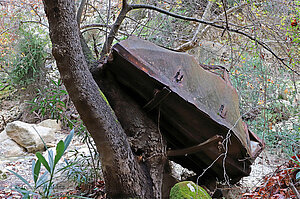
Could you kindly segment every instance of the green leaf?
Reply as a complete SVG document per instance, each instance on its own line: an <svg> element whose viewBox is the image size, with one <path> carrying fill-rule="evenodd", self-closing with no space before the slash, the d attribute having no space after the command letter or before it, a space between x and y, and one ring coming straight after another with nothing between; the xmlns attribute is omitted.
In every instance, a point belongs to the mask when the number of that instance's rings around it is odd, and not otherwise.
<svg viewBox="0 0 300 199"><path fill-rule="evenodd" d="M33 195L39 195L31 191L29 191L23 188L15 187L17 188L11 189L14 190L18 192L23 195L22 199L30 199L30 194Z"/></svg>
<svg viewBox="0 0 300 199"><path fill-rule="evenodd" d="M32 165L32 171L33 173L32 174L34 179L35 185L37 181L37 180L39 176L41 165L41 163L38 159L36 163L35 164L35 160L33 160Z"/></svg>
<svg viewBox="0 0 300 199"><path fill-rule="evenodd" d="M65 152L69 145L74 135L74 129L72 129L70 133L64 141L64 148L65 146L64 151Z"/></svg>
<svg viewBox="0 0 300 199"><path fill-rule="evenodd" d="M300 180L300 171L298 172L297 172L296 176L296 180Z"/></svg>
<svg viewBox="0 0 300 199"><path fill-rule="evenodd" d="M45 167L50 174L51 172L51 171L48 163L41 153L39 152L37 152L36 155L38 159Z"/></svg>
<svg viewBox="0 0 300 199"><path fill-rule="evenodd" d="M52 150L48 150L48 160L51 171L54 171L54 155Z"/></svg>
<svg viewBox="0 0 300 199"><path fill-rule="evenodd" d="M40 138L43 143L44 146L46 150L48 150L47 146L43 139L34 126L33 127L33 128L36 132Z"/></svg>
<svg viewBox="0 0 300 199"><path fill-rule="evenodd" d="M67 94L66 95L68 94L65 90L61 90L59 91L63 94Z"/></svg>
<svg viewBox="0 0 300 199"><path fill-rule="evenodd" d="M65 146L63 141L62 140L60 141L59 142L56 147L56 153L54 161L54 168L55 166L62 156L64 152Z"/></svg>
<svg viewBox="0 0 300 199"><path fill-rule="evenodd" d="M47 175L49 174L47 170L37 181L36 186L35 188L38 189L38 188L46 183L48 179L47 177L49 177Z"/></svg>
<svg viewBox="0 0 300 199"><path fill-rule="evenodd" d="M26 180L21 176L17 173L11 170L7 170L9 171L19 178L21 180L31 189L34 189L32 187L27 180Z"/></svg>

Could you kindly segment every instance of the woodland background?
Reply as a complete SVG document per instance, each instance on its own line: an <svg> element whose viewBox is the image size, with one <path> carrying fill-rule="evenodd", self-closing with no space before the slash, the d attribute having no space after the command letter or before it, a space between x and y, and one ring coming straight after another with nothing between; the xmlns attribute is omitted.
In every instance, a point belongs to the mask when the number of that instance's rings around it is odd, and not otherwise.
<svg viewBox="0 0 300 199"><path fill-rule="evenodd" d="M78 21L80 25L80 30L94 56L100 59L108 54L109 38L113 36L112 44L125 39L132 34L161 46L191 54L202 64L223 66L228 69L232 83L239 93L241 114L248 124L250 129L265 141L268 151L280 155L280 159L299 155L300 145L299 106L300 70L300 0L274 0L270 1L258 0L189 0L185 1L177 0L162 1L148 0L138 0L128 1L129 4L147 5L138 9L132 9L124 18L118 32L110 33L114 26L115 21L119 19L122 13L122 1L114 0L76 0ZM75 133L82 137L83 142L87 143L91 150L91 165L96 170L97 154L93 142L70 100L66 91L60 79L51 50L51 45L47 20L40 0L26 0L22 1L0 0L0 101L17 100L25 103L24 113L19 119L28 122L36 123L48 118L58 119L63 122L65 129L75 128ZM1 126L2 130L9 119L2 117ZM92 174L88 177L94 177L98 178L97 174Z"/></svg>

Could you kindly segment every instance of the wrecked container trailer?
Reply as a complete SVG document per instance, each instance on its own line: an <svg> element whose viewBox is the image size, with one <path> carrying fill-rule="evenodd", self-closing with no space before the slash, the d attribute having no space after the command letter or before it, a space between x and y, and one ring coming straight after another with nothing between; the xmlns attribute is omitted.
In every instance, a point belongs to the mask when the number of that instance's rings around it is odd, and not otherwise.
<svg viewBox="0 0 300 199"><path fill-rule="evenodd" d="M206 170L205 175L222 180L229 180L233 183L250 174L250 166L253 161L260 153L264 147L263 141L250 131L242 120L239 108L239 100L237 92L230 83L226 69L223 70L223 77L211 72L200 66L193 57L185 53L172 51L136 37L131 37L114 45L106 65L113 73L118 81L129 90L131 94L155 122L159 121L159 127L167 143L168 150L167 155L172 160L200 175Z"/></svg>

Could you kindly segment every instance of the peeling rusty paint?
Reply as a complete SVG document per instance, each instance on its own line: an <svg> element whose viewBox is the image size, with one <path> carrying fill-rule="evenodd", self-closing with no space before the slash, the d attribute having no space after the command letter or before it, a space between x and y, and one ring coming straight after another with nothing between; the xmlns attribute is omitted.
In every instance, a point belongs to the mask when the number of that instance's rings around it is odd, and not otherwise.
<svg viewBox="0 0 300 199"><path fill-rule="evenodd" d="M168 143L168 147L172 150L178 150L195 146L217 135L230 139L228 143L228 150L225 167L227 175L235 182L244 176L249 175L251 162L257 157L264 147L264 143L255 135L249 131L247 127L240 117L237 91L232 87L226 70L223 78L202 68L193 57L187 54L168 50L157 46L152 43L131 36L129 39L116 44L112 49L113 59L109 59L106 64L115 75L119 82L133 91L133 95L142 106L152 101L159 102L159 105L153 103L156 107L151 107L149 115L153 120L157 122L157 116L158 108L161 114L160 123L162 132ZM220 149L220 144L214 144L202 149L197 153L189 154L179 157L172 157L172 160L179 163L183 166L190 169L199 174L221 154ZM224 179L223 168L223 161L221 157L207 172L211 175L220 179ZM155 99L155 92L163 90L165 87L171 92L163 99ZM224 146L225 141L221 142Z"/></svg>

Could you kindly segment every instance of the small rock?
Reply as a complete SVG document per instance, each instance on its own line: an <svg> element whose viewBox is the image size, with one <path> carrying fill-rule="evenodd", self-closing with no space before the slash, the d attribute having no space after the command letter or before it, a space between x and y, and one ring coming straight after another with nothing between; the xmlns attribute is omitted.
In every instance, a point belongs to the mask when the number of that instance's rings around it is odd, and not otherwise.
<svg viewBox="0 0 300 199"><path fill-rule="evenodd" d="M0 133L0 144L1 142L0 149L0 156L3 157L14 157L22 155L24 155L25 149L12 140L11 140L9 136L7 136L5 129L4 131Z"/></svg>
<svg viewBox="0 0 300 199"><path fill-rule="evenodd" d="M34 152L44 150L44 145L43 140L46 144L51 143L55 141L55 130L54 130L50 128L37 125L33 124L30 124L19 121L13 121L15 122L8 123L6 127L6 132L9 137L17 143L23 147L29 152ZM41 140L42 137L43 141Z"/></svg>
<svg viewBox="0 0 300 199"><path fill-rule="evenodd" d="M49 128L53 129L56 132L61 130L61 121L52 119L49 119L45 120L41 122L38 124L36 125Z"/></svg>

